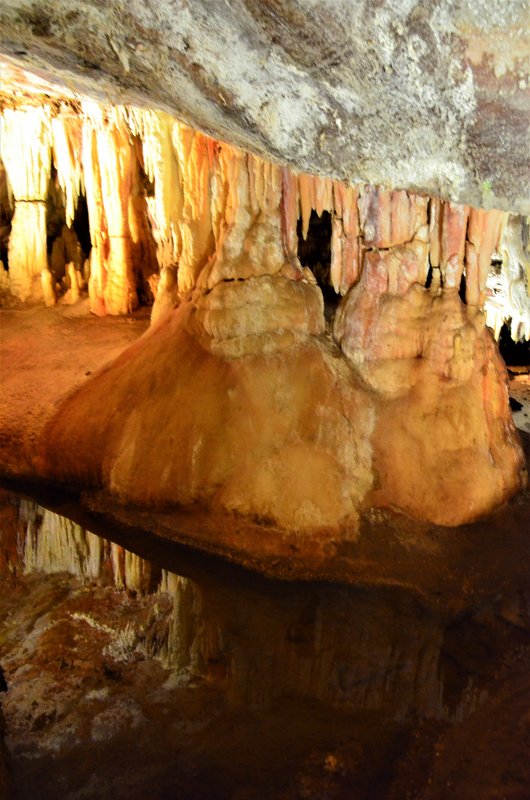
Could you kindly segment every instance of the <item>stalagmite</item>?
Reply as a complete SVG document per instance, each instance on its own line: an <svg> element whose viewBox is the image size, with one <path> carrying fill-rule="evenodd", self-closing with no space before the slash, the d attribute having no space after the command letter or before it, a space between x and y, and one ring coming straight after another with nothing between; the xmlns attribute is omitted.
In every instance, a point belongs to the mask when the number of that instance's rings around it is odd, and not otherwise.
<svg viewBox="0 0 530 800"><path fill-rule="evenodd" d="M322 297L312 276L303 271L295 253L284 246L286 238L294 245L293 219L294 185L279 168L222 144L215 155L212 201L215 253L199 277L198 287L202 293L195 298L196 312L193 323L200 325L199 334L214 351L232 357L264 348L270 352L290 344L298 338L323 331ZM287 186L288 194L288 212L281 196Z"/></svg>
<svg viewBox="0 0 530 800"><path fill-rule="evenodd" d="M521 463L506 395L499 392L503 365L484 326L484 317L473 304L464 305L458 294L464 263L469 208L430 201L430 231L425 224L426 205L422 201L413 225L400 227L391 212L394 196L382 195L389 219L382 219L382 211L375 201L378 192L364 192L360 210L365 237L381 245L366 252L360 281L343 300L335 320L334 333L346 357L354 364L364 380L383 400L374 437L374 457L381 483L374 496L375 502L401 507L416 517L425 516L442 524L455 524L457 519L482 513L494 497L502 503L508 483L515 478ZM480 300L478 252L468 241L467 248L471 298ZM425 288L427 255L430 248L430 265L441 271L441 285L433 280L430 289ZM394 240L402 240L417 228L413 240L405 244L383 247ZM491 257L490 243L494 238L490 232L484 236L484 247ZM457 481L466 482L466 491L461 495L454 491ZM497 226L496 212L491 212L490 225ZM401 197L397 198L401 209L408 208ZM400 459L401 470L395 470L396 459ZM451 496L451 507L445 502Z"/></svg>
<svg viewBox="0 0 530 800"><path fill-rule="evenodd" d="M9 240L9 275L11 292L23 301L44 294L45 303L50 306L55 300L51 278L48 273L46 227L46 201L51 165L51 145L50 108L45 106L13 109L5 107L0 119L1 156L7 172L15 201L15 207ZM35 277L43 275L41 282L35 283Z"/></svg>

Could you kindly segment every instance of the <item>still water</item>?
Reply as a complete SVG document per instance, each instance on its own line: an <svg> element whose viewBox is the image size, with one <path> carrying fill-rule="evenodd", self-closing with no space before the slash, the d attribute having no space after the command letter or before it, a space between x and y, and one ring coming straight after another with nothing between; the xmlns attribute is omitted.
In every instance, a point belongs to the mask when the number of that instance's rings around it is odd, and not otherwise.
<svg viewBox="0 0 530 800"><path fill-rule="evenodd" d="M468 720L491 699L491 677L507 649L527 646L530 627L519 606L501 615L494 601L462 613L402 586L349 586L311 582L290 583L266 580L258 575L147 537L125 547L124 534L115 527L104 537L27 499L3 496L0 533L2 582L0 661L9 687L2 701L17 797L128 798L397 798L407 784L429 793L433 778L430 765L439 736ZM421 737L424 761L406 769L413 741Z"/></svg>

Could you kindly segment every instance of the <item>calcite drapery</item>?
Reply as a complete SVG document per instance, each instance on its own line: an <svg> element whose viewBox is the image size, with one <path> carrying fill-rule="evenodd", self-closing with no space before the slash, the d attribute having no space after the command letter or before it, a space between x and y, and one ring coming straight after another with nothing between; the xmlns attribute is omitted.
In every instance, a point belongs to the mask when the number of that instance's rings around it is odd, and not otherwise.
<svg viewBox="0 0 530 800"><path fill-rule="evenodd" d="M135 164L134 145L126 127L120 124L120 115L118 109L115 116L107 115L101 107L94 103L85 103L83 109L86 119L83 131L83 157L87 186L87 197L92 244L90 284L91 309L96 313L128 314L138 303L133 269L131 232L129 221L129 208Z"/></svg>
<svg viewBox="0 0 530 800"><path fill-rule="evenodd" d="M160 319L116 367L90 383L48 430L46 451L62 450L66 436L72 452L83 452L83 465L76 463L121 498L148 503L199 502L296 530L325 529L345 520L355 523L360 502L371 484L370 450L366 434L373 426L373 414L345 363L339 363L316 337L324 331L323 298L312 276L283 250L280 209L281 175L278 169L224 145L212 154L211 169L215 176L211 218L215 251L200 273L192 297L183 301L177 311ZM95 402L93 392L114 398L112 419L86 414L86 405ZM57 478L68 474L74 466L66 456L51 468ZM138 383L133 414L129 400L132 375ZM144 381L157 390L149 396L140 388ZM359 430L349 425L351 417L362 422ZM117 456L104 457L109 447ZM179 410L168 415L167 407Z"/></svg>
<svg viewBox="0 0 530 800"><path fill-rule="evenodd" d="M90 293L91 307L97 313L125 313L137 303L137 293L144 295L147 279L154 294L153 321L159 319L196 285L200 273L210 259L217 265L223 246L219 240L231 228L229 243L237 238L237 224L225 217L237 198L228 199L241 165L245 162L253 185L246 188L259 203L260 192L272 193L253 233L238 246L249 249L276 247L275 263L296 263L298 245L297 224L300 217L302 236L306 237L312 211L331 214L331 259L329 283L342 296L359 280L365 251L429 239L428 256L434 285L456 286L465 274L467 303L481 307L486 303L488 322L498 335L503 321L511 319L514 338L530 336L529 258L515 220L506 225L506 213L460 206L434 198L372 186L349 186L339 181L282 170L198 133L160 111L102 105L89 101L80 102L69 99L39 111L32 106L23 113L40 114L39 129L33 131L34 148L41 140L40 169L49 176L51 151L65 202L66 225L72 224L78 197L86 183L92 243ZM13 263L10 279L14 288L19 280L17 264L25 260L16 231L28 214L38 217L22 249L34 253L35 270L42 272L45 258L43 210L22 210L21 206L11 243ZM24 157L17 142L10 159L9 140L4 137L4 156L12 165L18 156L29 164L35 160L28 149ZM276 220L265 240L251 244L257 230L262 238L269 221L281 218L281 243L278 239ZM504 258L498 281L490 268L494 251ZM7 131L15 114L24 112L6 108L2 124ZM54 302L50 274L43 273L48 302ZM500 249L503 228L512 232ZM19 186L20 203L27 188ZM14 291L28 297L27 288ZM144 169L151 186L144 183ZM217 281L215 271L209 283Z"/></svg>
<svg viewBox="0 0 530 800"><path fill-rule="evenodd" d="M52 422L35 460L51 478L101 485L122 501L149 504L203 504L213 512L230 512L293 531L353 534L361 511L371 505L395 507L426 520L452 525L474 518L506 499L520 485L521 453L514 436L501 365L483 322L486 267L499 243L504 216L384 187L350 186L318 176L298 175L210 138L156 112L83 103L84 123L69 130L66 115L55 126L55 148L63 148L59 177L71 216L82 181L72 155L80 143L92 241L89 289L92 310L98 313L127 313L136 303L140 277L150 275L149 212L160 265L151 332L66 402ZM310 270L298 260L298 218L303 238L311 234L311 212L331 215L330 283L342 299L331 331L326 335L323 294ZM466 304L461 300L464 275Z"/></svg>
<svg viewBox="0 0 530 800"><path fill-rule="evenodd" d="M47 261L46 216L46 202L50 173L51 131L50 110L48 106L31 107L5 108L0 118L0 139L1 153L15 199L15 207L9 241L9 283L11 292L24 302L36 294L42 296L48 306L56 302ZM41 285L35 285L36 276L40 276Z"/></svg>
<svg viewBox="0 0 530 800"><path fill-rule="evenodd" d="M192 138L182 140L199 164L187 172L198 193L188 215L212 250L209 259L187 259L181 286L178 272L179 309L158 318L150 333L67 402L48 430L47 451L64 453L61 465L43 455L55 478L82 474L123 501L151 504L198 502L212 511L228 511L292 531L354 535L359 512L370 505L398 508L424 520L451 525L478 517L507 498L520 484L521 455L511 421L503 369L479 308L470 301L481 297L479 264L489 259L500 221L492 211L471 243L467 241L470 209L375 187L348 188L308 176L295 176L224 144L203 147ZM313 275L297 261L294 224L299 209L306 229L312 209L331 212L336 229L332 254L333 279L344 296L333 326L336 343L324 336L323 297ZM473 246L478 270L470 274L468 306L458 296L467 243ZM89 412L100 396L112 396L112 409L96 420ZM181 225L182 256L186 229Z"/></svg>
<svg viewBox="0 0 530 800"><path fill-rule="evenodd" d="M57 181L62 190L65 202L65 217L66 225L70 228L74 221L77 204L80 196L84 189L84 176L82 166L82 140L83 118L78 107L74 109L65 105L59 114L51 118L53 149L53 159L57 175Z"/></svg>

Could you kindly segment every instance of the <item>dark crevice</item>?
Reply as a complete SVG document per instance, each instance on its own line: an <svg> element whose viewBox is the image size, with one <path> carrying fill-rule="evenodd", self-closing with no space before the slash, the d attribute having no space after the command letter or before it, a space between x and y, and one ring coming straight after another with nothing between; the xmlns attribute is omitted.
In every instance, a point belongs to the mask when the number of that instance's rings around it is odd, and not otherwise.
<svg viewBox="0 0 530 800"><path fill-rule="evenodd" d="M88 258L92 246L90 234L89 220L87 203L85 195L81 195L79 198L72 226L76 234L84 254Z"/></svg>
<svg viewBox="0 0 530 800"><path fill-rule="evenodd" d="M159 271L157 259L157 248L153 233L150 217L147 205L147 197L154 197L154 183L149 178L144 168L140 138L136 137L135 142L138 166L138 192L134 194L132 199L138 222L143 229L138 242L131 241L132 255L136 290L139 303L143 306L153 306L154 298L149 280L153 274Z"/></svg>
<svg viewBox="0 0 530 800"><path fill-rule="evenodd" d="M6 171L2 161L0 158L0 259L6 268L8 268L8 244L11 227L11 222L13 214L13 209L10 203L9 192L9 183Z"/></svg>
<svg viewBox="0 0 530 800"><path fill-rule="evenodd" d="M466 298L466 280L465 271L463 271L462 274L459 290L459 296L462 302L462 303L466 304L467 303Z"/></svg>
<svg viewBox="0 0 530 800"><path fill-rule="evenodd" d="M425 289L429 289L432 283L433 275L433 268L431 264L429 262L429 266L425 283Z"/></svg>
<svg viewBox="0 0 530 800"><path fill-rule="evenodd" d="M319 285L329 285L331 258L331 214L325 210L320 217L312 210L306 240L302 237L302 219L298 220L297 230L298 238L298 256L302 265L311 269Z"/></svg>
<svg viewBox="0 0 530 800"><path fill-rule="evenodd" d="M530 342L526 341L514 342L511 336L510 329L511 320L507 320L503 325L500 333L499 342L499 350L507 366L519 366L530 367Z"/></svg>
<svg viewBox="0 0 530 800"><path fill-rule="evenodd" d="M301 265L311 270L323 294L326 323L330 326L341 297L335 291L331 283L330 273L331 263L331 214L325 210L320 217L314 209L311 214L307 236L304 241L302 234L302 219L298 220L297 230L298 238L298 255Z"/></svg>

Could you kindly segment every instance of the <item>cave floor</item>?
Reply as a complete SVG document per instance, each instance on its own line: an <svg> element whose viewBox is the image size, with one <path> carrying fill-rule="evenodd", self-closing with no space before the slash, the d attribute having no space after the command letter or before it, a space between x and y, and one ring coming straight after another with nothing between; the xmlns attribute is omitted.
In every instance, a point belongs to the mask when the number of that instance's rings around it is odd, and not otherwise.
<svg viewBox="0 0 530 800"><path fill-rule="evenodd" d="M21 464L27 463L32 443L38 442L44 428L61 401L86 381L89 376L115 357L147 329L149 322L148 310L144 309L128 317L97 317L89 313L88 298L72 306L62 305L46 308L41 305L22 310L4 309L0 310L0 372L1 380L0 413L0 461L7 472L20 470Z"/></svg>

